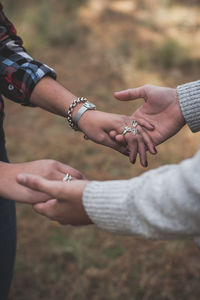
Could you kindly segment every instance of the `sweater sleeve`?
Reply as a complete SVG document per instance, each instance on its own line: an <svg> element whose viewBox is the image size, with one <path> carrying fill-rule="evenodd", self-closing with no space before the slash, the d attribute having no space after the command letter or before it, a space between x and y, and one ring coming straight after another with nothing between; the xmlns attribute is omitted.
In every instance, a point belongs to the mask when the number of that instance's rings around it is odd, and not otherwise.
<svg viewBox="0 0 200 300"><path fill-rule="evenodd" d="M93 222L99 227L109 232L113 233L129 235L139 235L154 239L169 239L200 236L200 150L193 158L186 160L179 164L166 166L147 172L140 176L129 180L125 180L101 182L92 182L87 185L83 194L83 201L86 211Z"/></svg>
<svg viewBox="0 0 200 300"><path fill-rule="evenodd" d="M32 106L29 101L32 92L35 86L43 77L48 75L55 79L56 75L53 69L33 59L26 51L23 47L21 38L17 34L15 29L13 25L7 18L4 14L2 6L0 2L0 92L9 99L22 104Z"/></svg>
<svg viewBox="0 0 200 300"><path fill-rule="evenodd" d="M186 122L190 128L192 132L195 132L200 131L200 80L197 81L188 83L178 86L177 89L178 97L181 109Z"/></svg>

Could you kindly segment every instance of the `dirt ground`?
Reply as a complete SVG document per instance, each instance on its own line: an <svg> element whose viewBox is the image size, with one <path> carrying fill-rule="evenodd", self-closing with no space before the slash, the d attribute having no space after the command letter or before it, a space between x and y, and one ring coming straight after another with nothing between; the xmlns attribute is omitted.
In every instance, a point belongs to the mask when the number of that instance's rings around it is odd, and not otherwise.
<svg viewBox="0 0 200 300"><path fill-rule="evenodd" d="M179 84L199 79L200 55L200 8L199 1L135 0L108 1L104 0L62 0L58 1L52 0L19 0L15 2L8 0L3 1L7 14L13 21L24 40L25 46L34 57L54 68L58 75L58 80L75 94L87 96L100 110L119 113L128 114L140 105L141 101L130 103L119 103L113 97L113 92L125 88L134 87L148 83L175 87ZM15 271L10 300L34 300L38 299L49 300L102 300L123 299L130 300L165 299L169 300L199 299L200 291L200 253L193 241L150 241L142 238L113 236L98 229L93 226L82 228L63 227L35 214L30 206L17 205L18 227L18 247ZM9 157L12 162L22 162L45 158L52 158L68 164L82 171L88 178L98 180L128 178L140 175L145 171L139 164L131 165L126 158L111 150L84 140L80 133L74 133L68 126L65 120L35 108L26 108L6 100L6 115L5 126ZM158 156L149 157L149 170L161 165L178 163L183 159L190 157L196 152L199 146L200 135L191 133L188 128L184 128L178 135L158 147Z"/></svg>

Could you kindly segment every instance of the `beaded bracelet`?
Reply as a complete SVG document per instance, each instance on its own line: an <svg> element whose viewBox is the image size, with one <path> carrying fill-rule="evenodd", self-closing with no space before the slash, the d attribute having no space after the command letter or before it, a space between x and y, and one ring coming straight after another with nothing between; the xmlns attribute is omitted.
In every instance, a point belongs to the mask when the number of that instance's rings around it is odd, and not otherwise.
<svg viewBox="0 0 200 300"><path fill-rule="evenodd" d="M73 130L78 131L79 129L77 125L75 124L74 123L72 118L72 114L75 107L80 103L85 103L87 100L87 98L83 97L79 97L79 98L73 101L69 107L68 112L68 116L67 118L68 122L72 129L75 129Z"/></svg>

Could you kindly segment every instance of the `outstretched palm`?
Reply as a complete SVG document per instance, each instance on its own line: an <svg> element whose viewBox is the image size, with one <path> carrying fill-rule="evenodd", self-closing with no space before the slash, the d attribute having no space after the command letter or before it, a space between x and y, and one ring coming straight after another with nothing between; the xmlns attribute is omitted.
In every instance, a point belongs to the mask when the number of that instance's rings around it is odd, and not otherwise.
<svg viewBox="0 0 200 300"><path fill-rule="evenodd" d="M136 119L139 122L140 119L144 119L150 123L155 126L155 130L147 132L150 137L155 145L160 144L174 135L185 125L185 121L182 114L177 96L177 93L175 89L168 88L164 87L160 87L149 85L145 85L145 86L115 93L115 97L120 100L125 101L133 100L141 98L145 100L144 104L132 114L132 118ZM117 135L115 140L122 141L122 137L121 135Z"/></svg>

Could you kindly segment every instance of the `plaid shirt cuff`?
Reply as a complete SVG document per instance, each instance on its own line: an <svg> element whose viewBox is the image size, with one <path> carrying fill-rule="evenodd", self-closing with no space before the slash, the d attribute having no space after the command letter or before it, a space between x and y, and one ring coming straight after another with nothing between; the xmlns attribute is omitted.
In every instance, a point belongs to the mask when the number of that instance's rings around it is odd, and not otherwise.
<svg viewBox="0 0 200 300"><path fill-rule="evenodd" d="M36 84L45 76L49 76L56 79L56 75L55 71L46 65L34 60L25 50L22 46L19 46L17 42L9 39L4 44L3 48L0 52L0 91L3 95L12 100L27 106L33 106L29 101L32 92Z"/></svg>

